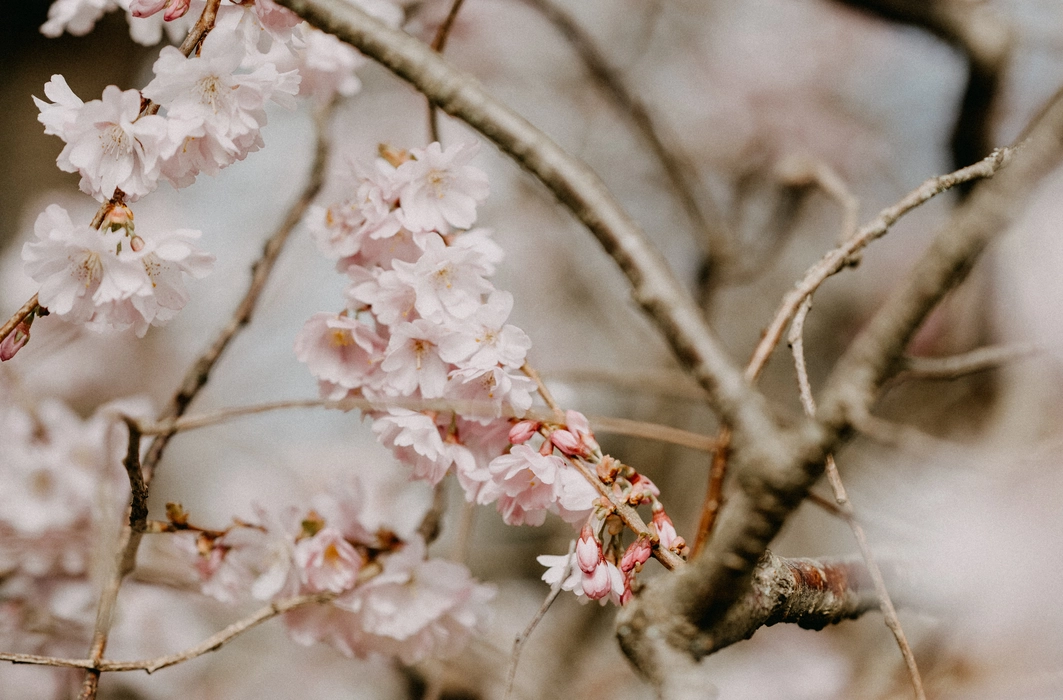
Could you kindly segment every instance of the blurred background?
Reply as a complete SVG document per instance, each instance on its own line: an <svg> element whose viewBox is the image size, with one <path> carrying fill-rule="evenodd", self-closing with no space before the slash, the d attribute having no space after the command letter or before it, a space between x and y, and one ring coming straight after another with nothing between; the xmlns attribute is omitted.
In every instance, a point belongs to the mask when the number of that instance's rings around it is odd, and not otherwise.
<svg viewBox="0 0 1063 700"><path fill-rule="evenodd" d="M1063 7L1050 0L839 2L820 0L466 0L448 43L446 57L594 168L661 249L737 360L744 364L784 294L843 235L845 212L807 173L833 172L865 222L927 178L967 164L1010 142L1063 82ZM948 355L990 344L1035 343L1040 352L1002 368L949 381L901 380L890 385L874 411L884 419L916 427L929 438L910 444L881 444L858 435L838 456L839 467L878 556L897 565L908 581L899 610L932 698L1063 698L1063 491L1059 361L1063 358L1063 241L1063 182L1057 172L1040 186L1023 216L925 325L909 350L916 355ZM475 163L489 173L493 193L478 215L507 253L494 283L516 296L513 318L534 340L530 356L563 406L592 414L650 421L711 435L719 425L630 296L626 282L592 238L531 178L485 143ZM214 274L191 286L191 301L176 320L138 340L130 334L95 334L47 317L34 326L33 344L0 369L0 393L62 399L84 416L106 401L135 395L163 408L189 364L211 341L243 294L252 261L303 185L315 136L306 105L297 111L271 110L262 152L179 193L166 186L134 205L138 225L202 229L202 246L218 256ZM410 668L346 659L331 649L297 647L274 620L217 652L158 673L104 676L101 698L501 698L512 644L548 592L535 556L564 553L574 533L556 518L539 528L506 528L491 507L468 511L454 487L434 555L463 559L477 578L498 585L491 632L454 658ZM177 436L152 487L153 518L167 501L180 501L198 522L219 527L250 512L251 503L299 503L353 471L370 487L372 517L404 534L414 530L431 497L428 486L410 481L357 415L290 410ZM55 201L87 221L97 207L55 163L62 142L43 134L31 97L57 72L87 101L111 83L126 89L146 85L157 50L131 43L124 13L108 14L87 37L41 37L48 1L0 4L0 314L6 318L37 290L21 271L20 252L38 213ZM775 626L704 661L707 698L906 698L912 695L893 639L877 613L818 632ZM251 325L233 344L191 412L247 403L316 396L315 381L291 353L295 334L311 314L340 307L343 281L301 228L289 242ZM515 697L642 698L653 695L633 673L611 636L613 611L561 597L528 643L517 674ZM948 193L915 210L818 292L805 330L813 389L947 217L962 193ZM148 547L140 576L123 590L110 658L141 658L186 648L240 616L170 578L165 586L148 578L174 572L163 547ZM419 148L428 140L424 99L372 64L360 71L363 91L339 106L332 125L335 168L374 156L377 143ZM654 479L681 535L693 538L711 455L651 441L602 435L602 448ZM856 547L845 523L806 503L772 549L785 556L854 556ZM42 668L0 666L0 698L68 698L70 676ZM782 346L759 382L782 416L800 412L792 360ZM407 30L430 39L450 2L406 3ZM443 117L443 143L476 138L468 129ZM648 123L670 159L664 164L646 134ZM94 599L82 604L90 630Z"/></svg>

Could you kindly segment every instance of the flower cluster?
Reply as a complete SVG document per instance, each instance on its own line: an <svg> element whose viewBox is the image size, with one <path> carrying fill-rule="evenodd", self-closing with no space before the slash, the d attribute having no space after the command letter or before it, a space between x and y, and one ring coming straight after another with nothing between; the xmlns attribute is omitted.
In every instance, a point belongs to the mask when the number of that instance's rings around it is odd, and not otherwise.
<svg viewBox="0 0 1063 700"><path fill-rule="evenodd" d="M285 616L290 635L301 644L327 643L349 656L386 655L410 664L432 657L442 657L458 652L473 634L484 629L488 612L486 604L495 594L492 587L476 583L461 564L426 557L425 544L418 535L404 542L385 529L372 533L358 520L362 495L355 481L316 499L311 510L291 508L273 512L257 507L257 523L240 522L225 532L198 531L193 540L178 534L203 579L203 592L229 603L249 595L262 600L275 600L293 595L329 592L337 595L329 604L298 609ZM191 529L182 516L177 522L178 529Z"/></svg>
<svg viewBox="0 0 1063 700"><path fill-rule="evenodd" d="M65 145L56 161L61 170L80 174L80 189L125 216L122 221L110 220L101 232L72 223L65 211L53 204L36 221L37 240L23 249L29 275L41 285L40 304L53 314L99 327L134 328L141 337L149 326L167 322L185 304L184 276L201 277L210 271L211 259L192 244L200 233L186 230L141 237L133 234L132 213L125 205L155 190L162 179L179 188L192 184L200 173L214 174L263 146L261 131L267 121L265 108L269 100L291 108L296 94L308 96L320 103L358 91L360 84L352 72L365 60L350 47L300 21L296 15L268 0L220 6L212 29L190 58L173 47L164 47L153 67L154 77L142 91L107 86L100 99L85 102L73 92L62 75L56 75L43 87L47 101L34 97L45 132L63 139ZM121 6L129 12L134 37L161 39L161 31L143 31L144 23L164 21L188 29L181 19L204 8L204 0L57 0L42 31L49 36L86 33L103 13ZM0 348L0 359L7 360L28 340L31 317ZM402 19L400 10L384 0L366 8L395 25Z"/></svg>
<svg viewBox="0 0 1063 700"><path fill-rule="evenodd" d="M141 236L133 232L132 213L122 206L112 208L101 231L86 224L74 224L66 210L54 203L38 216L35 226L36 240L24 245L23 256L28 274L41 285L38 297L40 304L56 315L75 321L116 328L134 328L138 336L143 336L150 325L161 325L173 318L188 300L183 279L187 276L202 278L212 270L213 256L200 251L193 243L200 237L199 231L181 230Z"/></svg>
<svg viewBox="0 0 1063 700"><path fill-rule="evenodd" d="M124 430L115 427L114 417L107 414L117 406L102 407L94 417L84 421L58 400L46 400L28 409L18 404L13 388L0 381L0 494L0 611L9 621L0 620L0 640L3 644L47 648L47 639L36 639L35 630L52 628L67 630L67 637L91 629L95 592L88 578L101 522L113 522L120 518L128 497L128 483L119 465L125 448ZM121 408L134 413L143 409L128 403Z"/></svg>
<svg viewBox="0 0 1063 700"><path fill-rule="evenodd" d="M531 406L534 383L520 372L531 340L519 328L506 323L513 305L511 294L495 289L489 280L502 254L485 229L468 230L476 220L476 208L489 192L486 175L469 164L476 147L459 144L443 151L438 143L406 153L387 152L370 168L356 172L345 199L310 211L310 228L322 251L338 260L338 269L349 277L345 308L338 313L317 313L305 325L295 342L296 355L319 381L322 395L333 399L357 394L372 399L441 399L470 408L457 412L421 413L393 408L376 414L373 429L398 458L414 467L414 476L436 483L453 467L472 499L485 479L484 465L506 447L509 424L504 415L521 415Z"/></svg>

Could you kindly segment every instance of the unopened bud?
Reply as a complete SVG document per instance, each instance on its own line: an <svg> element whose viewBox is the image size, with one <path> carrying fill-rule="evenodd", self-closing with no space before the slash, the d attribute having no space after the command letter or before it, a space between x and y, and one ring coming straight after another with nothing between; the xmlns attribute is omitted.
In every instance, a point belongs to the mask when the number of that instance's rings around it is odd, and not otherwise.
<svg viewBox="0 0 1063 700"><path fill-rule="evenodd" d="M123 229L131 233L134 229L133 214L132 210L124 204L117 203L110 206L104 218L102 228L112 231Z"/></svg>
<svg viewBox="0 0 1063 700"><path fill-rule="evenodd" d="M609 594L612 584L608 566L603 565L595 568L593 573L587 574L583 576L582 586L585 594L592 600L599 600Z"/></svg>
<svg viewBox="0 0 1063 700"><path fill-rule="evenodd" d="M139 236L134 235L130 240L130 248L135 252L140 252L143 248L145 244L144 239Z"/></svg>
<svg viewBox="0 0 1063 700"><path fill-rule="evenodd" d="M581 532L580 538L576 546L576 558L579 568L586 574L592 574L599 565L602 560L602 552L601 545L594 536L590 526L584 526Z"/></svg>
<svg viewBox="0 0 1063 700"><path fill-rule="evenodd" d="M596 465L596 474L605 484L611 484L615 479L620 469L620 463L614 458L606 454Z"/></svg>
<svg viewBox="0 0 1063 700"><path fill-rule="evenodd" d="M649 559L652 553L652 544L647 537L641 536L631 544L625 552L621 560L619 568L622 572L626 573L632 571L633 569L640 570L642 565Z"/></svg>
<svg viewBox="0 0 1063 700"><path fill-rule="evenodd" d="M171 0L168 8L164 14L164 20L168 22L183 16L188 12L191 0Z"/></svg>
<svg viewBox="0 0 1063 700"><path fill-rule="evenodd" d="M574 456L584 454L585 450L579 438L571 432L563 429L553 431L550 435L550 441L563 453L569 456Z"/></svg>
<svg viewBox="0 0 1063 700"><path fill-rule="evenodd" d="M7 361L14 357L17 352L28 343L30 335L30 325L25 319L16 326L0 344L0 361Z"/></svg>
<svg viewBox="0 0 1063 700"><path fill-rule="evenodd" d="M508 438L511 444L516 445L522 444L526 442L538 431L540 425L537 421L523 420L513 425L509 432Z"/></svg>

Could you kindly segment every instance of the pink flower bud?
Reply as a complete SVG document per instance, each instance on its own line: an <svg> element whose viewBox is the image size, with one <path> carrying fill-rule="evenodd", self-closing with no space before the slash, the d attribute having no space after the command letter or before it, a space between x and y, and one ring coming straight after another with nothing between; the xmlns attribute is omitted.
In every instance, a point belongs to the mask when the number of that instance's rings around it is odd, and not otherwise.
<svg viewBox="0 0 1063 700"><path fill-rule="evenodd" d="M590 429L589 422L583 414L573 410L566 410L565 415L568 430L580 436L594 436Z"/></svg>
<svg viewBox="0 0 1063 700"><path fill-rule="evenodd" d="M584 574L582 582L583 590L587 597L593 600L598 600L608 595L611 589L612 585L611 577L607 566L597 566L591 574Z"/></svg>
<svg viewBox="0 0 1063 700"><path fill-rule="evenodd" d="M631 491L627 497L630 504L637 505L643 502L651 500L659 496L660 492L653 482L641 474L636 473L629 479L632 486Z"/></svg>
<svg viewBox="0 0 1063 700"><path fill-rule="evenodd" d="M612 484L620 470L620 463L614 458L608 455L604 455L599 461L596 466L596 474L605 484Z"/></svg>
<svg viewBox="0 0 1063 700"><path fill-rule="evenodd" d="M139 236L133 236L130 240L130 248L135 252L140 252L143 248L145 244L144 239Z"/></svg>
<svg viewBox="0 0 1063 700"><path fill-rule="evenodd" d="M585 450L581 442L577 436L567 430L560 429L553 431L550 435L550 441L563 453L567 455L572 456L584 454Z"/></svg>
<svg viewBox="0 0 1063 700"><path fill-rule="evenodd" d="M652 519L652 523L659 540L661 546L667 549L671 549L682 546L685 542L678 535L670 518L663 509L653 511Z"/></svg>
<svg viewBox="0 0 1063 700"><path fill-rule="evenodd" d="M536 421L522 420L513 425L509 433L508 438L511 444L518 445L527 442L539 429L540 423Z"/></svg>
<svg viewBox="0 0 1063 700"><path fill-rule="evenodd" d="M625 552L620 563L620 568L622 572L627 573L634 569L639 568L649 559L652 553L652 544L648 538L644 537L639 537L636 541L631 544Z"/></svg>
<svg viewBox="0 0 1063 700"><path fill-rule="evenodd" d="M184 16L189 9L191 0L170 0L170 5L164 15L164 20L168 22L181 17Z"/></svg>
<svg viewBox="0 0 1063 700"><path fill-rule="evenodd" d="M14 330L0 343L0 361L6 361L11 359L28 342L30 330L28 323L24 320L18 324Z"/></svg>
<svg viewBox="0 0 1063 700"><path fill-rule="evenodd" d="M129 7L130 12L134 17L141 18L150 16L160 11L167 6L169 0L131 0Z"/></svg>
<svg viewBox="0 0 1063 700"><path fill-rule="evenodd" d="M120 229L125 229L132 233L134 226L133 220L134 218L132 210L127 206L123 204L115 204L109 208L103 222L101 229L105 229L113 231Z"/></svg>
<svg viewBox="0 0 1063 700"><path fill-rule="evenodd" d="M601 544L596 540L590 527L584 526L579 540L576 546L576 558L580 569L586 574L592 574L602 560L602 553Z"/></svg>

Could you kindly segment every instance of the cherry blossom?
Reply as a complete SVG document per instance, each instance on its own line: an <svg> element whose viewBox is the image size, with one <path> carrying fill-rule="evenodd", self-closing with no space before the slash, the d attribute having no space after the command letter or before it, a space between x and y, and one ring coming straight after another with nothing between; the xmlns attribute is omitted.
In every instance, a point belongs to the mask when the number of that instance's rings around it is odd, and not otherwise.
<svg viewBox="0 0 1063 700"><path fill-rule="evenodd" d="M37 101L46 130L60 136L67 143L56 161L61 170L80 173L82 191L101 201L112 198L119 188L130 202L156 189L160 169L159 159L169 157L177 146L167 141L168 130L164 118L154 115L141 116L141 96L137 90L122 91L113 85L105 88L102 98L76 106L68 87L54 76L50 84L58 102L52 105Z"/></svg>
<svg viewBox="0 0 1063 700"><path fill-rule="evenodd" d="M506 523L510 525L541 525L545 520L546 510L556 501L556 491L554 486L559 473L567 467L559 457L541 454L527 445L516 445L509 453L495 458L488 467L491 480L485 483L476 501L482 504L498 501L498 509Z"/></svg>
<svg viewBox="0 0 1063 700"><path fill-rule="evenodd" d="M441 342L441 356L449 362L460 363L465 367L488 368L499 365L512 368L519 368L524 364L527 351L531 346L531 340L524 331L513 325L505 323L512 309L513 301L512 295L504 291L492 291L486 302L478 307L467 325L458 328L459 332L452 334Z"/></svg>
<svg viewBox="0 0 1063 700"><path fill-rule="evenodd" d="M123 233L95 231L90 225L74 225L65 209L53 204L38 216L34 228L37 240L26 244L23 249L26 271L41 287L38 295L41 304L57 315L76 321L89 321L97 311L96 296L102 287L109 291L108 296L131 296L151 284L131 247L119 251L119 244L124 238Z"/></svg>
<svg viewBox="0 0 1063 700"><path fill-rule="evenodd" d="M301 77L299 95L309 97L319 104L325 104L337 95L347 97L356 94L361 88L361 82L354 72L366 63L366 59L354 49L330 34L302 25L292 34L292 47L298 60L298 71Z"/></svg>
<svg viewBox="0 0 1063 700"><path fill-rule="evenodd" d="M382 572L337 601L335 606L357 614L370 648L396 657L406 664L416 663L430 656L444 657L458 653L474 633L483 629L488 619L486 604L494 595L493 587L476 583L464 567L456 563L438 559L425 559L425 546L421 537L414 537L401 550L384 558Z"/></svg>
<svg viewBox="0 0 1063 700"><path fill-rule="evenodd" d="M213 256L198 250L193 244L200 232L185 230L128 238L128 231L98 231L87 225L74 225L66 211L57 205L50 205L38 218L35 225L37 240L26 244L23 253L27 273L41 285L38 295L41 304L57 315L73 320L118 328L132 327L142 337L149 325L162 325L173 317L184 305L188 298L184 286L184 276L203 277L211 271Z"/></svg>
<svg viewBox="0 0 1063 700"><path fill-rule="evenodd" d="M65 31L76 36L81 36L90 32L103 14L118 7L118 3L114 0L57 0L49 7L48 19L40 29L41 33L50 38L58 37Z"/></svg>
<svg viewBox="0 0 1063 700"><path fill-rule="evenodd" d="M439 398L443 396L448 374L447 364L439 356L438 345L444 331L438 326L424 319L418 319L411 322L402 323L393 327L386 355L381 368L388 373L384 390L389 393L408 397L418 391L423 398Z"/></svg>
<svg viewBox="0 0 1063 700"><path fill-rule="evenodd" d="M481 295L492 292L493 286L484 276L489 274L476 249L464 249L447 246L440 235L429 235L424 238L423 255L414 263L395 261L393 267L397 280L413 288L415 293L415 309L424 318L440 324L448 315L462 320L471 316L481 307Z"/></svg>
<svg viewBox="0 0 1063 700"><path fill-rule="evenodd" d="M383 358L385 342L371 327L355 318L341 314L318 313L309 319L295 340L295 354L300 361L306 363L311 372L319 379L346 389L356 389L366 385L374 386L379 383L374 374Z"/></svg>
<svg viewBox="0 0 1063 700"><path fill-rule="evenodd" d="M484 173L468 164L476 154L478 147L475 143L454 145L444 151L438 142L434 142L424 149L411 149L411 159L399 166L397 175L403 184L399 192L404 226L414 231L436 231L447 234L452 228L468 229L476 220L476 206L487 198L490 186Z"/></svg>
<svg viewBox="0 0 1063 700"><path fill-rule="evenodd" d="M302 582L310 591L330 591L338 593L353 587L363 562L361 556L339 531L330 527L325 527L312 537L297 541L294 550L294 562L298 568Z"/></svg>
<svg viewBox="0 0 1063 700"><path fill-rule="evenodd" d="M285 106L293 107L292 97L298 90L299 75L294 71L279 72L273 63L262 61L245 73L234 72L246 63L255 64L254 58L248 58L245 45L231 32L226 31L219 26L204 39L199 55L188 59L174 47L164 47L153 67L155 77L143 90L144 95L164 106L168 120L190 122L182 128L186 134L163 159L180 152L179 159L163 168L164 174L177 186L185 185L201 170L211 175L262 146L260 131L267 121L263 105L271 99Z"/></svg>

